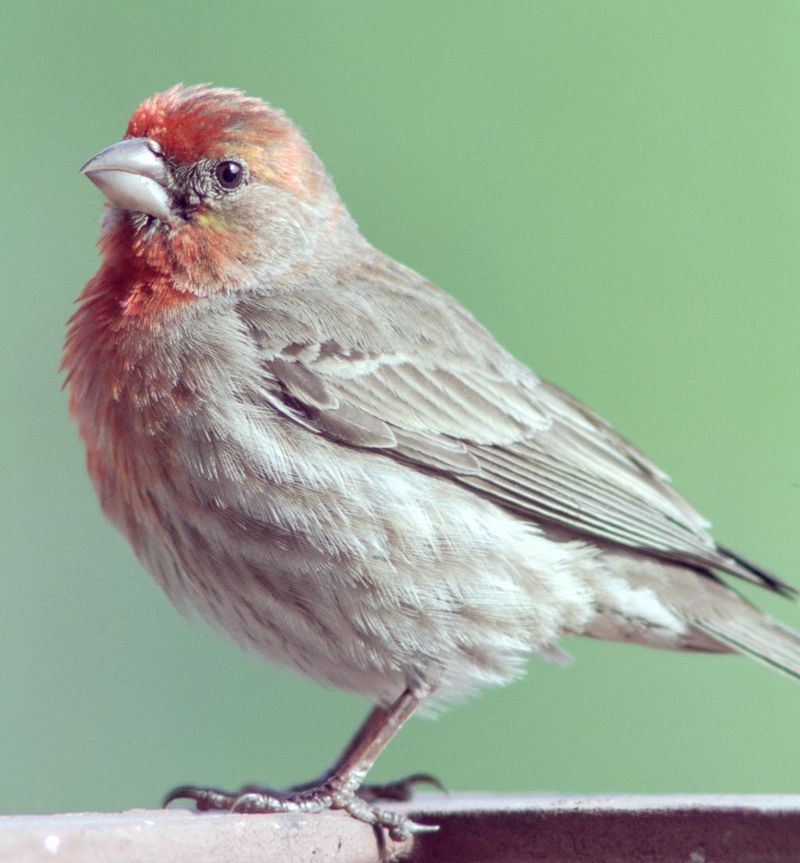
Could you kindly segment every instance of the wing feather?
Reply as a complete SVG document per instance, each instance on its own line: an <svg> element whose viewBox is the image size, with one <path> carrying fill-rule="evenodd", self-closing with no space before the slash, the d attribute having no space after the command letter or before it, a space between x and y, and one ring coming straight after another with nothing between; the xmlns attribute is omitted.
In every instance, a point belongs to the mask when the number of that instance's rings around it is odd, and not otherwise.
<svg viewBox="0 0 800 863"><path fill-rule="evenodd" d="M316 431L346 445L376 451L446 477L523 516L594 538L700 568L717 568L785 593L790 586L717 547L708 532L708 522L669 486L666 475L594 413L514 360L454 301L425 282L402 287L388 281L382 285L384 318L365 317L363 294L341 299L341 315L311 317L307 310L330 303L330 295L307 296L304 306L291 298L257 298L246 303L240 315L262 354L265 380L288 405L287 417L299 411ZM293 331L307 337L291 342L269 334L272 323L290 319Z"/></svg>

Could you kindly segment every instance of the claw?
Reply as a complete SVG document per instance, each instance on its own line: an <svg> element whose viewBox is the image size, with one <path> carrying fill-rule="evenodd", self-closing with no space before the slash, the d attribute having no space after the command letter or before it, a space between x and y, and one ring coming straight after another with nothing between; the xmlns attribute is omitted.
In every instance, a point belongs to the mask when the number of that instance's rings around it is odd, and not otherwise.
<svg viewBox="0 0 800 863"><path fill-rule="evenodd" d="M371 784L363 786L357 792L360 797L371 802L379 799L399 801L407 801L412 798L415 785L426 784L432 786L443 793L448 794L449 792L445 785L435 776L425 773L414 773L402 779L384 784Z"/></svg>
<svg viewBox="0 0 800 863"><path fill-rule="evenodd" d="M172 789L165 797L162 804L164 808L168 807L173 801L186 799L194 801L198 810L203 811L223 809L229 809L235 800L235 796L221 790L213 788L206 788L184 785Z"/></svg>
<svg viewBox="0 0 800 863"><path fill-rule="evenodd" d="M389 827L385 826L390 836L394 841L403 842L410 838L413 834L435 833L440 829L439 825L433 824L423 824L416 822L409 818L405 817L403 823Z"/></svg>
<svg viewBox="0 0 800 863"><path fill-rule="evenodd" d="M162 801L162 807L166 808L173 802L177 800L190 799L196 799L191 792L195 790L188 786L176 786L165 795Z"/></svg>

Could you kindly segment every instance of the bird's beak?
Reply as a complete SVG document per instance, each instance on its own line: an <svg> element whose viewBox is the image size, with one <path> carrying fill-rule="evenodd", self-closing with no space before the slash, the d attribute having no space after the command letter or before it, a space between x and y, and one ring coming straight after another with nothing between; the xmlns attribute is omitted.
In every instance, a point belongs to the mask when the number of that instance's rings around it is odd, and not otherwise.
<svg viewBox="0 0 800 863"><path fill-rule="evenodd" d="M148 214L167 222L172 216L166 187L167 175L163 159L156 151L154 144L146 138L125 139L102 150L83 165L81 171L100 189L110 202L126 210Z"/></svg>

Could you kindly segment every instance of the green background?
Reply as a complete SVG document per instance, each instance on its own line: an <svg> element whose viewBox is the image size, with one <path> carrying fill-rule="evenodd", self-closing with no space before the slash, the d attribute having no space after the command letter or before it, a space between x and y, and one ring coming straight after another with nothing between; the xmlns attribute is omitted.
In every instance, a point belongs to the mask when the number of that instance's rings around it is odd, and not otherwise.
<svg viewBox="0 0 800 863"><path fill-rule="evenodd" d="M182 780L235 786L253 778L280 784L310 778L330 761L368 707L352 695L325 689L241 653L209 628L180 618L99 512L56 372L70 303L95 269L101 196L77 171L84 159L121 136L130 113L142 98L177 81L237 86L283 107L302 125L364 231L375 244L452 291L518 356L595 408L671 473L677 487L714 521L717 537L800 584L800 369L798 224L800 220L800 5L796 2L446 2L6 3L0 4L2 291L0 625L0 811L94 810L156 805L165 789ZM532 662L525 680L467 702L434 721L414 720L382 757L373 775L383 780L422 768L439 774L454 789L667 792L800 792L800 687L743 659L669 654L620 645L576 641L566 645L578 660L568 669ZM773 597L758 597L788 623L800 628L798 609Z"/></svg>

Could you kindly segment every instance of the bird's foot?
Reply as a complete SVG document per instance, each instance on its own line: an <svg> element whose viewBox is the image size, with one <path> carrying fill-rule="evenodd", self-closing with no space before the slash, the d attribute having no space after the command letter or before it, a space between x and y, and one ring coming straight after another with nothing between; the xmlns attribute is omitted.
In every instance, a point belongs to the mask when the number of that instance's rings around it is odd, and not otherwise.
<svg viewBox="0 0 800 863"><path fill-rule="evenodd" d="M278 812L294 812L313 813L328 809L341 809L356 819L371 825L385 828L393 840L403 841L415 833L432 832L439 828L434 825L424 825L416 822L402 814L379 808L349 789L337 787L334 783L325 783L315 788L291 793L283 798L258 792L249 792L242 795L235 801L231 811L251 813Z"/></svg>
<svg viewBox="0 0 800 863"><path fill-rule="evenodd" d="M222 810L250 814L286 812L315 813L327 809L341 809L358 820L386 829L393 840L402 841L415 833L436 831L438 826L420 824L404 815L377 807L371 802L378 799L408 800L412 796L414 785L421 783L431 784L444 790L442 784L435 778L426 774L414 774L401 780L383 785L364 786L357 791L331 779L314 786L291 789L287 792L252 785L244 787L235 792L227 792L217 789L192 786L180 786L169 792L164 801L164 807L178 799L192 799L199 811Z"/></svg>

